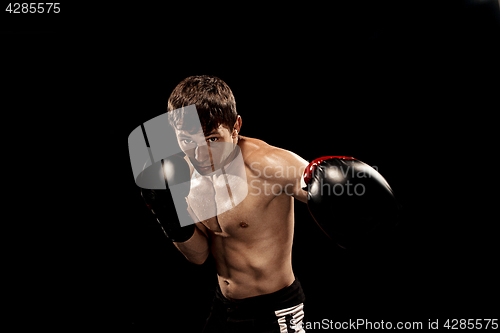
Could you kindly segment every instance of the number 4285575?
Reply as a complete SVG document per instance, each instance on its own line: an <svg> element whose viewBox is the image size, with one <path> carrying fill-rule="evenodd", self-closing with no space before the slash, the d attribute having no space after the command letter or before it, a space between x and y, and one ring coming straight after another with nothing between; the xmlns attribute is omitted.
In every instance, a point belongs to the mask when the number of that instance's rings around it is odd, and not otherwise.
<svg viewBox="0 0 500 333"><path fill-rule="evenodd" d="M9 3L6 9L6 11L13 14L18 13L60 13L60 6L59 8L60 3Z"/></svg>

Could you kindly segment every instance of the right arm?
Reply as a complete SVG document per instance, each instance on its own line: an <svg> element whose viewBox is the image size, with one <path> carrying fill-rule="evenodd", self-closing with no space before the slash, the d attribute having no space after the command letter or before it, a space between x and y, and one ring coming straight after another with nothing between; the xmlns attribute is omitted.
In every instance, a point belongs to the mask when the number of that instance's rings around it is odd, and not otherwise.
<svg viewBox="0 0 500 333"><path fill-rule="evenodd" d="M184 242L172 242L176 247L185 257L190 262L200 265L204 263L208 257L210 252L210 246L208 232L204 224L200 222L200 218L196 214L190 204L190 198L196 203L197 199L209 197L211 197L215 195L212 184L207 184L207 182L202 182L203 178L198 178L193 185L191 181L189 198L186 196L187 211L192 220L195 221L195 231L191 238L190 238ZM190 179L194 171L194 168L190 162L188 157L186 155L184 158L188 165L190 170Z"/></svg>
<svg viewBox="0 0 500 333"><path fill-rule="evenodd" d="M206 228L202 223L195 223L195 232L191 238L184 242L173 242L173 243L181 253L185 256L187 260L195 264L201 265L205 262L209 255L210 249Z"/></svg>
<svg viewBox="0 0 500 333"><path fill-rule="evenodd" d="M161 170L159 162L151 168L148 175L144 176L145 179L154 179L153 176L157 177L158 173L165 178L166 189L153 189L141 188L141 194L146 204L160 224L165 234L189 261L196 264L202 264L207 259L209 252L209 245L207 232L202 223L190 223L185 226L181 226L180 221L187 222L194 222L199 221L190 207L186 197L190 191L190 170L187 163L184 158L173 154L172 156L161 161ZM179 208L177 218L173 216L175 214L172 208L172 198ZM175 185L175 190L171 191L169 187ZM180 207L184 206L185 210Z"/></svg>

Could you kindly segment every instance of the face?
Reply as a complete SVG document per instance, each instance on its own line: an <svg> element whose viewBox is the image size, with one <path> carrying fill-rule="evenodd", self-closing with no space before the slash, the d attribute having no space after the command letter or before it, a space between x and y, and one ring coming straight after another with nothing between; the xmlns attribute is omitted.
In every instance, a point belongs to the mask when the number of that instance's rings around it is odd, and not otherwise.
<svg viewBox="0 0 500 333"><path fill-rule="evenodd" d="M204 133L200 130L195 133L176 129L177 140L181 149L189 158L192 164L201 175L206 175L220 169L223 166L230 162L237 140L238 133L241 126L241 119L238 115L238 119L232 130L221 125L209 133Z"/></svg>

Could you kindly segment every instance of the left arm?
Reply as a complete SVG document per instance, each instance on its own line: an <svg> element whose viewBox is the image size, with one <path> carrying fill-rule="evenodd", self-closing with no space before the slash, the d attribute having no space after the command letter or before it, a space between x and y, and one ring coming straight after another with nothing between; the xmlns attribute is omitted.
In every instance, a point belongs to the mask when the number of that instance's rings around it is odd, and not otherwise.
<svg viewBox="0 0 500 333"><path fill-rule="evenodd" d="M271 184L279 184L282 191L282 193L289 195L302 202L307 203L307 191L302 190L301 181L305 168L308 166L309 162L308 162L296 154L287 150L270 146L262 151L259 160L264 162L258 166L262 166L260 172Z"/></svg>

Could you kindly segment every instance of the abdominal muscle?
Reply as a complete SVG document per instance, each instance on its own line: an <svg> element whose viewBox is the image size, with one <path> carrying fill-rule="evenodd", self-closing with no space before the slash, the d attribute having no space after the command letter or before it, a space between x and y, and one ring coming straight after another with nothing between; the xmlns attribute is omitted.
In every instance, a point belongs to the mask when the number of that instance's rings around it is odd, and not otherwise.
<svg viewBox="0 0 500 333"><path fill-rule="evenodd" d="M292 269L291 258L291 237L274 233L268 237L263 236L257 240L243 242L231 237L213 236L212 241L212 253L215 258L218 276L218 282L223 295L229 299L241 299L275 292L292 284L295 279ZM287 230L281 230L282 233L287 233Z"/></svg>

